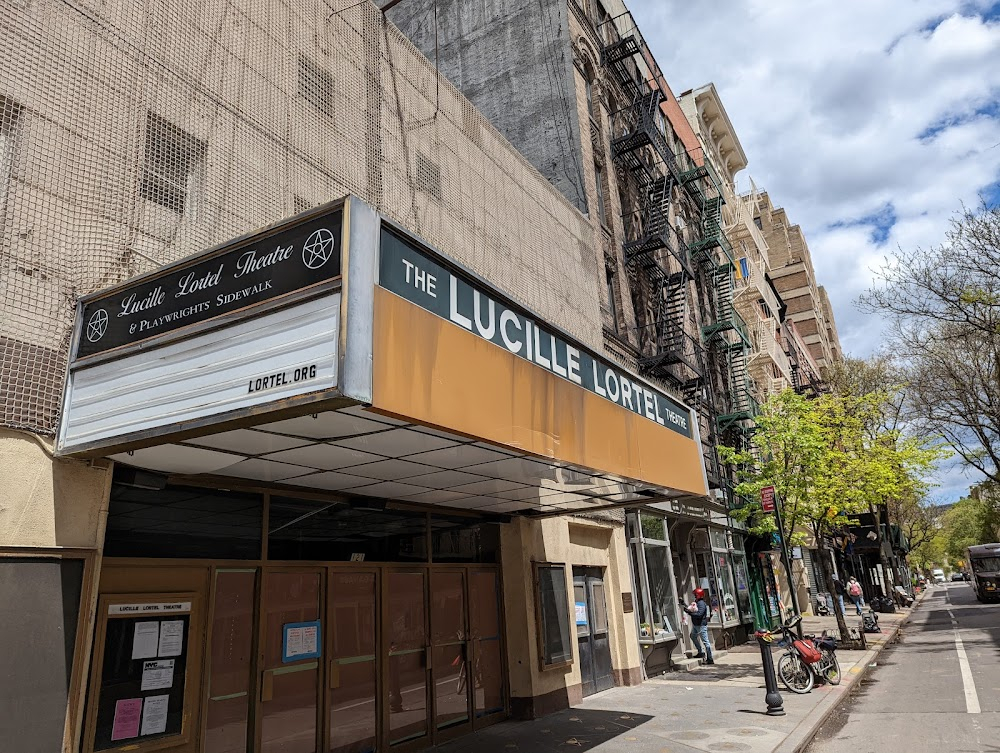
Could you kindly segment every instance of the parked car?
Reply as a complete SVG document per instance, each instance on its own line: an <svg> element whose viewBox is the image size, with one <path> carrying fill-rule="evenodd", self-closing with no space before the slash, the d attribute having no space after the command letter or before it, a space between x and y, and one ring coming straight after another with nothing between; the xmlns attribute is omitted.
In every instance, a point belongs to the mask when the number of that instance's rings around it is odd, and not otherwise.
<svg viewBox="0 0 1000 753"><path fill-rule="evenodd" d="M934 578L935 583L942 584L946 582L946 578L943 569L934 569L932 572L933 580Z"/></svg>
<svg viewBox="0 0 1000 753"><path fill-rule="evenodd" d="M950 579L953 582L961 582L965 580L964 574L961 572L953 572Z"/></svg>

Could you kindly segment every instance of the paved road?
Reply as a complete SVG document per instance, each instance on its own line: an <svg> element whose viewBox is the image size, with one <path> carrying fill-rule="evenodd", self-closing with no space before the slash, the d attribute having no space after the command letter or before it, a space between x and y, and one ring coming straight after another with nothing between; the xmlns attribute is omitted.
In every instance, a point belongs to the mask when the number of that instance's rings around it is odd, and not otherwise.
<svg viewBox="0 0 1000 753"><path fill-rule="evenodd" d="M951 583L934 588L904 627L899 642L881 654L878 667L870 670L852 697L828 721L808 749L808 753L974 753L1000 752L1000 604L981 605L966 583Z"/></svg>

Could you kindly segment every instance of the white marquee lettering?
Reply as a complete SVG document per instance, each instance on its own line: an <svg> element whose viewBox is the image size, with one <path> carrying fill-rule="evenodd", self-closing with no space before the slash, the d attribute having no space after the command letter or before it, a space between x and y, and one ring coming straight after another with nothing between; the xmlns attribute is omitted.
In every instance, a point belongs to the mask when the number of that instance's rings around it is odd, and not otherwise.
<svg viewBox="0 0 1000 753"><path fill-rule="evenodd" d="M468 330L472 331L472 321L458 311L458 280L453 274L450 278L450 308L449 312L450 320Z"/></svg>
<svg viewBox="0 0 1000 753"><path fill-rule="evenodd" d="M505 309L500 316L500 328L502 340L509 351L516 354L521 351L523 344L520 340L513 340L509 334L508 324L513 324L519 332L523 329L519 319L512 311Z"/></svg>
<svg viewBox="0 0 1000 753"><path fill-rule="evenodd" d="M474 316L477 330L480 336L491 341L496 331L495 308L495 302L490 298L486 297L488 313L488 323L484 324L482 320L481 309L481 301L484 297L478 291L474 291Z"/></svg>
<svg viewBox="0 0 1000 753"><path fill-rule="evenodd" d="M580 368L580 351L567 343L567 375L570 380L579 385L582 385L582 379L579 372Z"/></svg>

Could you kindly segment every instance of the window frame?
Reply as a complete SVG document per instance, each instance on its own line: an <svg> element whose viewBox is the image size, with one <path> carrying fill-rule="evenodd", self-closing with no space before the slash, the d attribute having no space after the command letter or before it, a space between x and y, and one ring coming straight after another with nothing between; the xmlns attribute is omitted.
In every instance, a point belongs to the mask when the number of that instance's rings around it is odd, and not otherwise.
<svg viewBox="0 0 1000 753"><path fill-rule="evenodd" d="M636 627L639 643L643 645L655 645L679 640L681 636L679 615L677 609L677 586L673 571L672 558L672 549L669 539L669 520L668 516L641 510L628 513L626 525L630 555L634 560L633 578L638 577L639 582L632 584L638 602L636 612ZM672 630L665 636L657 637L650 621L651 635L647 637L642 636L642 626L644 618L652 619L654 613L650 587L650 578L646 553L646 546L665 549L667 568L664 576L672 588L674 598L669 602L673 611L669 616L672 622ZM665 538L661 539L648 536L643 532L641 519L643 515L662 519Z"/></svg>
<svg viewBox="0 0 1000 753"><path fill-rule="evenodd" d="M20 139L24 108L16 100L0 95L0 116L9 111L11 115L9 119L0 118L0 212L6 207L11 190L14 172L13 168L16 150Z"/></svg>
<svg viewBox="0 0 1000 753"><path fill-rule="evenodd" d="M575 620L571 622L573 613L570 607L570 598L575 592L567 578L567 573L572 571L567 563L540 561L533 561L532 566L536 643L538 650L538 662L540 671L545 671L573 666L575 659L574 645L577 641L575 627ZM563 605L566 629L564 637L566 644L563 651L567 658L546 663L546 651L543 626L543 609L541 595L541 570L561 570L563 577L563 584L565 597Z"/></svg>
<svg viewBox="0 0 1000 753"><path fill-rule="evenodd" d="M709 526L705 526L708 548L696 548L693 553L697 564L698 557L704 557L709 566L707 570L708 576L712 584L712 594L719 599L718 611L714 611L709 623L726 628L733 627L744 623L744 618L739 607L736 591L736 577L731 565L733 549L729 545L727 530ZM733 596L736 607L736 619L730 620L725 619L724 612L722 582L720 570L723 566L730 575L733 591ZM719 556L728 557L726 565L720 565ZM720 544L715 542L721 538ZM719 619L714 619L717 614Z"/></svg>
<svg viewBox="0 0 1000 753"><path fill-rule="evenodd" d="M198 138L175 123L149 109L147 113L142 169L139 179L139 196L175 214L180 218L197 219L201 211L208 147L208 142ZM183 170L172 176L163 155L174 151L179 153L173 159L179 165L183 158ZM180 202L175 201L173 197L180 197ZM178 178L183 173L183 182Z"/></svg>

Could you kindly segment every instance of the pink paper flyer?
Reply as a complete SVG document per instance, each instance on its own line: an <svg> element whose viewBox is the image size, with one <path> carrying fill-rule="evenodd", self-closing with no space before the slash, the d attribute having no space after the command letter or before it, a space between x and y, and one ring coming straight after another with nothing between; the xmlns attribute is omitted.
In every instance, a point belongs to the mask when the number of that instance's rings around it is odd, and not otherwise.
<svg viewBox="0 0 1000 753"><path fill-rule="evenodd" d="M142 707L142 698L122 699L116 702L111 739L114 741L137 737L139 733Z"/></svg>

